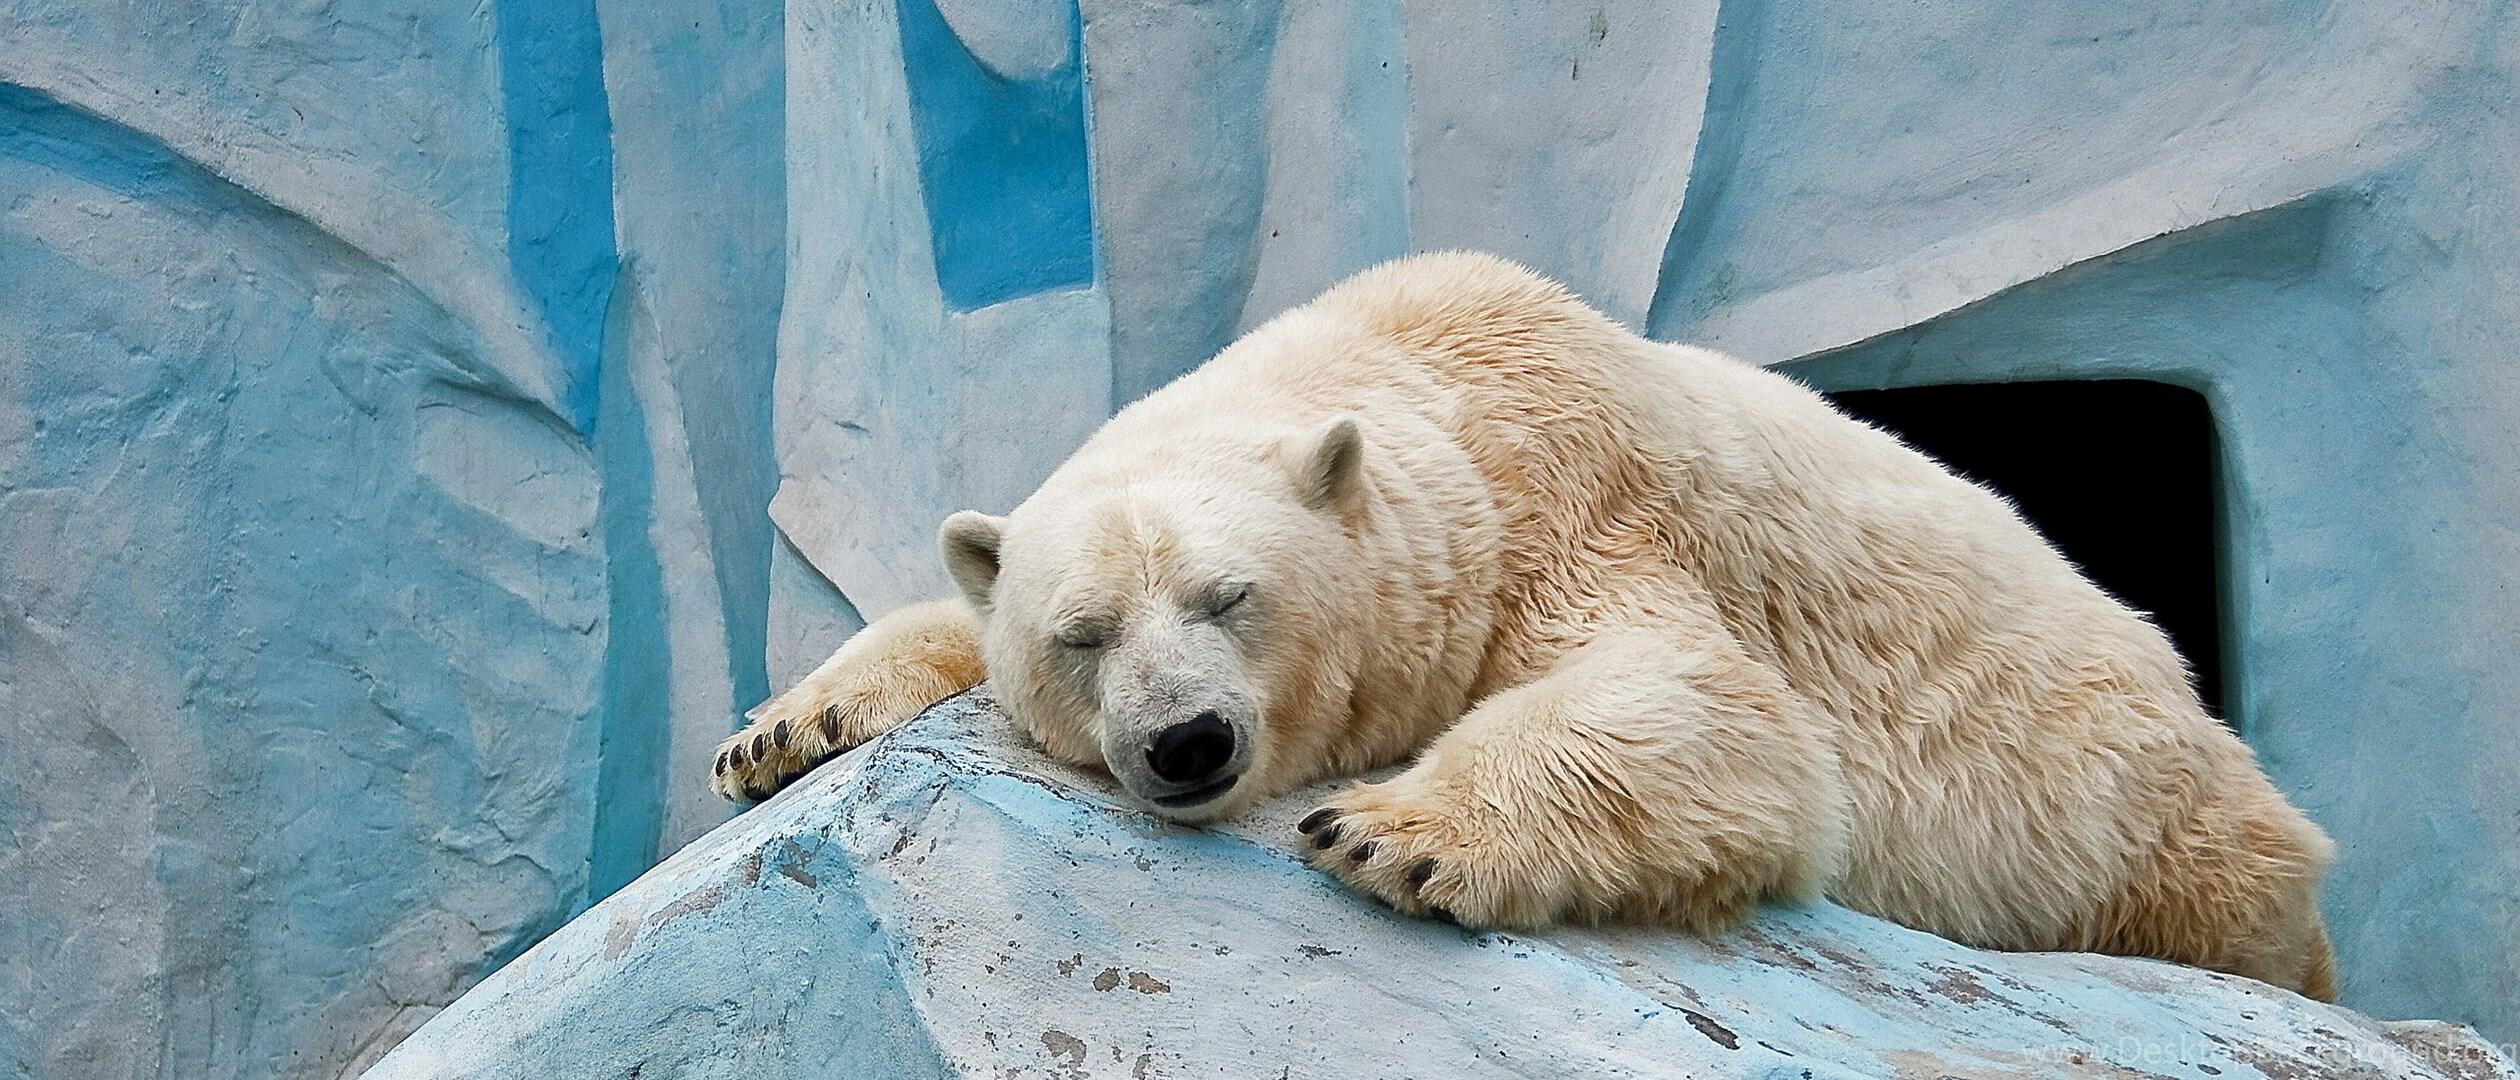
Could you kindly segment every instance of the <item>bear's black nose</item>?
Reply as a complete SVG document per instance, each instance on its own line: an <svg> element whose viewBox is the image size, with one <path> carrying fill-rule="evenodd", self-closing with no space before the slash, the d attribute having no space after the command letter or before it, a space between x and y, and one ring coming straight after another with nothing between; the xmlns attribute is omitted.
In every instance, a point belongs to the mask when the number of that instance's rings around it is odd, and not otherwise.
<svg viewBox="0 0 2520 1080"><path fill-rule="evenodd" d="M1234 737L1231 729L1215 711L1204 711L1193 719L1164 729L1156 734L1147 758L1157 776L1170 782L1183 783L1205 779L1227 763L1234 751Z"/></svg>

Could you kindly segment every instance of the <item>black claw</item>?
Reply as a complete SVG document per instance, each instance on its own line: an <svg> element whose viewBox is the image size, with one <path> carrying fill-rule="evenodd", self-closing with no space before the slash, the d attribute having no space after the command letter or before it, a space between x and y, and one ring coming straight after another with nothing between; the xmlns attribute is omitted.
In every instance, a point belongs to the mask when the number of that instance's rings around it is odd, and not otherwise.
<svg viewBox="0 0 2520 1080"><path fill-rule="evenodd" d="M1430 906L1428 914L1431 918L1448 925L1457 926L1461 925L1457 917L1449 910L1440 906Z"/></svg>
<svg viewBox="0 0 2520 1080"><path fill-rule="evenodd" d="M729 763L727 753L722 750L715 758L713 766L713 775L722 775L729 769Z"/></svg>
<svg viewBox="0 0 2520 1080"><path fill-rule="evenodd" d="M1334 821L1313 835L1311 840L1312 846L1316 849L1325 850L1338 843L1342 830L1340 825Z"/></svg>
<svg viewBox="0 0 2520 1080"><path fill-rule="evenodd" d="M1437 868L1437 862L1431 858L1422 858L1410 865L1404 878L1413 890L1423 888Z"/></svg>
<svg viewBox="0 0 2520 1080"><path fill-rule="evenodd" d="M775 746L781 749L786 749L790 742L790 721L783 720L775 724L772 733L772 740Z"/></svg>
<svg viewBox="0 0 2520 1080"><path fill-rule="evenodd" d="M756 734L751 742L750 747L752 756L757 760L766 760L766 750L769 738L767 733Z"/></svg>
<svg viewBox="0 0 2520 1080"><path fill-rule="evenodd" d="M1339 811L1329 808L1320 808L1298 822L1298 832L1308 835L1340 816Z"/></svg>
<svg viewBox="0 0 2520 1080"><path fill-rule="evenodd" d="M730 767L739 769L744 767L749 761L745 745L739 742L728 751L728 755Z"/></svg>
<svg viewBox="0 0 2520 1080"><path fill-rule="evenodd" d="M838 707L832 706L822 711L819 717L819 725L826 741L836 746L840 740L840 713Z"/></svg>
<svg viewBox="0 0 2520 1080"><path fill-rule="evenodd" d="M1357 845L1349 852L1348 857L1351 862L1361 864L1370 859L1376 849L1373 841L1367 841Z"/></svg>

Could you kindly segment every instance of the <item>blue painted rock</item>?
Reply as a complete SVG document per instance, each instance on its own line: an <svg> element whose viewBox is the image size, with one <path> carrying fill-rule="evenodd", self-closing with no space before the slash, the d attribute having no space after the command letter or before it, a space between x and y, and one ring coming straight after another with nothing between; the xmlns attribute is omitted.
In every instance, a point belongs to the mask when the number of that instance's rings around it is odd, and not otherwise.
<svg viewBox="0 0 2520 1080"><path fill-rule="evenodd" d="M694 843L474 988L378 1064L369 1077L1257 1077L2154 1075L2227 1079L2334 1075L2520 1077L2512 1063L2463 1026L2380 1021L2246 980L2149 961L2076 954L1981 952L1830 905L1773 909L1716 941L1637 929L1567 929L1532 935L1472 932L1385 912L1308 870L1290 853L1294 821L1315 793L1298 793L1220 831L1182 829L1132 810L1100 780L1045 760L1012 732L983 690L944 704Z"/></svg>

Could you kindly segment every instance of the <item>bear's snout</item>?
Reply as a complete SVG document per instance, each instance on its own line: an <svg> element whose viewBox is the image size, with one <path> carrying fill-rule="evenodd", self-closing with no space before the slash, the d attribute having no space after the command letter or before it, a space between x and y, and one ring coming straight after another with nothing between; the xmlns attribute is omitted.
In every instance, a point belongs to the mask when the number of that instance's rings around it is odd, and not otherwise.
<svg viewBox="0 0 2520 1080"><path fill-rule="evenodd" d="M1152 626L1117 643L1103 665L1097 738L1105 764L1124 789L1176 821L1207 820L1228 812L1263 743L1254 693L1222 633L1210 624L1191 625L1161 618Z"/></svg>
<svg viewBox="0 0 2520 1080"><path fill-rule="evenodd" d="M1235 747L1234 732L1216 711L1207 709L1191 720L1164 728L1156 734L1147 755L1149 767L1159 778L1173 783L1190 784L1205 781L1231 760Z"/></svg>

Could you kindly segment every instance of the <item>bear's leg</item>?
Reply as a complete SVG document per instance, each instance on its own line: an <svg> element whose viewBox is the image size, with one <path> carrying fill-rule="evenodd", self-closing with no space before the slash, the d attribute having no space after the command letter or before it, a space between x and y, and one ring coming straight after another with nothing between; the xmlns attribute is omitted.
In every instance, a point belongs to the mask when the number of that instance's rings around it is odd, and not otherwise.
<svg viewBox="0 0 2520 1080"><path fill-rule="evenodd" d="M792 688L748 712L749 725L722 741L713 763L712 789L730 799L762 800L822 762L894 728L940 700L969 688L983 679L976 614L961 600L942 600L909 606L877 620L847 640L829 659Z"/></svg>
<svg viewBox="0 0 2520 1080"><path fill-rule="evenodd" d="M2123 892L2094 922L2093 932L2076 944L2102 952L2155 957L2250 977L2322 1000L2333 1000L2337 991L2334 960L2317 901L2320 877L2334 845L2261 777L2250 775L2226 788L2206 792L2187 820L2170 832Z"/></svg>
<svg viewBox="0 0 2520 1080"><path fill-rule="evenodd" d="M1764 896L1812 897L1828 884L1845 857L1848 809L1833 739L1816 711L1771 669L1749 657L1709 611L1659 605L1652 619L1598 628L1533 681L1493 695L1465 715L1402 774L1386 782L1353 786L1304 821L1311 859L1320 868L1401 909L1480 926L1525 927L1609 918L1666 923L1712 933L1740 919Z"/></svg>

